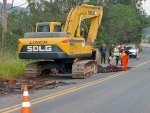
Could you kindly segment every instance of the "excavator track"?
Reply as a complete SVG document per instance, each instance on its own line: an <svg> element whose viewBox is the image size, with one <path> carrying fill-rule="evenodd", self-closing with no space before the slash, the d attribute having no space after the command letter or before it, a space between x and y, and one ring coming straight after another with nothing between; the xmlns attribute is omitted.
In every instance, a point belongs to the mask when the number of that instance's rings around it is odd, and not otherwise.
<svg viewBox="0 0 150 113"><path fill-rule="evenodd" d="M35 78L40 76L51 75L64 74L68 73L66 74L70 73L71 75L70 69L65 68L65 65L70 65L67 63L68 64L63 64L59 62L47 61L40 61L38 62L31 63L27 65L26 64L24 75L28 78Z"/></svg>
<svg viewBox="0 0 150 113"><path fill-rule="evenodd" d="M80 79L84 79L89 77L97 73L97 66L98 66L96 61L90 60L85 60L77 62L72 65L72 78ZM44 68L45 67L41 65L40 62L34 62L36 63L31 63L26 66L25 69L25 73L24 75L28 78L35 78L41 75L42 71Z"/></svg>
<svg viewBox="0 0 150 113"><path fill-rule="evenodd" d="M41 72L40 69L39 67L38 69L38 66L39 62L35 62L33 63L27 64L24 71L25 71L24 75L28 78L37 77L39 76Z"/></svg>
<svg viewBox="0 0 150 113"><path fill-rule="evenodd" d="M72 69L72 78L80 79L78 78L83 79L84 79L93 75L97 73L97 66L98 66L96 61L90 60L82 60L84 61L80 61L73 64Z"/></svg>

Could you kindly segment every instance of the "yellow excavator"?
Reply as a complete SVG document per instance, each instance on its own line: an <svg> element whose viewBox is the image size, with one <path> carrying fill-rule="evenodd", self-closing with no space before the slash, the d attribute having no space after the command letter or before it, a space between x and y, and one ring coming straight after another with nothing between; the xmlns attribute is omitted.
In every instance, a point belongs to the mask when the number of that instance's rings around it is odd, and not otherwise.
<svg viewBox="0 0 150 113"><path fill-rule="evenodd" d="M100 53L98 49L94 47L94 42L97 36L98 29L101 23L102 18L103 14L103 7L99 6L95 6L86 4L79 4L71 9L68 15L63 31L59 32L48 32L48 30L45 32L33 32L25 33L24 38L22 38L18 39L18 46L19 58L22 59L41 59L41 61L34 62L26 65L25 70L25 76L28 77L37 77L43 74L47 73L50 75L63 74L71 74L73 79L74 78L86 78L93 75L93 74L97 73L97 68L100 62ZM84 38L84 32L82 32L81 27L81 22L85 22L86 19L91 19L91 23L88 31L88 36ZM76 58L76 62L74 62L75 60Z"/></svg>

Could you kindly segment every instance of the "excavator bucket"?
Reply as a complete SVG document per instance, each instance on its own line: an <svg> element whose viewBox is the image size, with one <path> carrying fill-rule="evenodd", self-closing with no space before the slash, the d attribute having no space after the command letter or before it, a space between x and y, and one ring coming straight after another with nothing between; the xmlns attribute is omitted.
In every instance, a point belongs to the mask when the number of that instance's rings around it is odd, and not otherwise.
<svg viewBox="0 0 150 113"><path fill-rule="evenodd" d="M101 56L99 50L98 49L94 49L93 48L91 57L78 57L76 61L79 62L77 61L88 60L93 60L97 62L97 66L98 65L100 64L100 60Z"/></svg>
<svg viewBox="0 0 150 113"><path fill-rule="evenodd" d="M72 77L75 78L83 78L81 79L86 78L92 76L92 75L97 73L97 69L99 64L100 64L100 53L98 49L93 49L91 57L81 57L77 58L77 59L76 63L73 64L72 69Z"/></svg>

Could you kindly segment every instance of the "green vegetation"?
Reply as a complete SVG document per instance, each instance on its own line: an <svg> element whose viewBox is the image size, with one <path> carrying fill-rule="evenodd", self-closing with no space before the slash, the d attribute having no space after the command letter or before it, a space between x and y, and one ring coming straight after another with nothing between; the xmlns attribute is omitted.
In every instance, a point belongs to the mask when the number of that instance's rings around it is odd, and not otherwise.
<svg viewBox="0 0 150 113"><path fill-rule="evenodd" d="M18 38L24 37L23 36L25 32L30 32L35 31L35 23L37 22L50 21L59 21L64 23L62 24L65 24L66 18L68 13L73 6L75 6L80 3L83 3L83 0L66 0L62 2L62 1L57 0L53 3L49 2L45 0L38 2L38 0L27 0L29 4L28 8L30 11L30 13L24 10L18 11L15 10L8 14L8 30L6 34L5 32L5 43L4 41L5 49L5 53L9 53L4 55L6 59L4 62L0 61L1 65L0 66L0 76L5 77L15 77L19 76L23 74L25 64L30 61L21 60L18 58L18 54L16 54L17 50ZM143 32L143 29L149 26L150 26L150 17L147 17L147 16L144 12L141 6L141 2L145 0L103 0L103 2L98 2L101 0L89 0L88 4L92 4L98 6L98 5L103 6L104 10L103 18L99 30L96 41L96 47L100 48L104 42L108 48L111 44L120 45L126 43L133 43L137 45L139 45L141 41ZM1 40L2 28L1 21L0 24L0 40ZM87 19L86 23L89 28L90 23ZM86 32L85 31L85 36L87 36ZM82 27L85 29L84 25ZM0 21L2 20L0 17ZM1 41L0 41L0 45L1 45Z"/></svg>
<svg viewBox="0 0 150 113"><path fill-rule="evenodd" d="M17 57L12 55L13 54L6 54L6 58L4 59L7 59L3 62L1 57L0 64L1 64L0 67L0 77L6 78L10 78L17 77L21 75L23 75L24 71L24 67L26 63L26 62L21 60Z"/></svg>

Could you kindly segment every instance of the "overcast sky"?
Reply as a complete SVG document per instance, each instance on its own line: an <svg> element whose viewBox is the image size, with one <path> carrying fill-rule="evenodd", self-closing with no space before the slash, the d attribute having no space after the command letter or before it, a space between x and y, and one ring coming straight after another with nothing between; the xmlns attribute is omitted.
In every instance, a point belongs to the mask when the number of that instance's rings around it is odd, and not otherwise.
<svg viewBox="0 0 150 113"><path fill-rule="evenodd" d="M146 0L146 1L143 5L143 7L147 14L150 15L150 0ZM26 3L26 0L14 0L14 6L16 6ZM12 0L7 0L8 3L12 3ZM28 6L26 5L28 4L24 5L22 6L24 7ZM3 0L0 0L0 2L3 2Z"/></svg>
<svg viewBox="0 0 150 113"><path fill-rule="evenodd" d="M148 15L150 15L150 0L146 0L145 4L144 2L143 4L143 8Z"/></svg>

